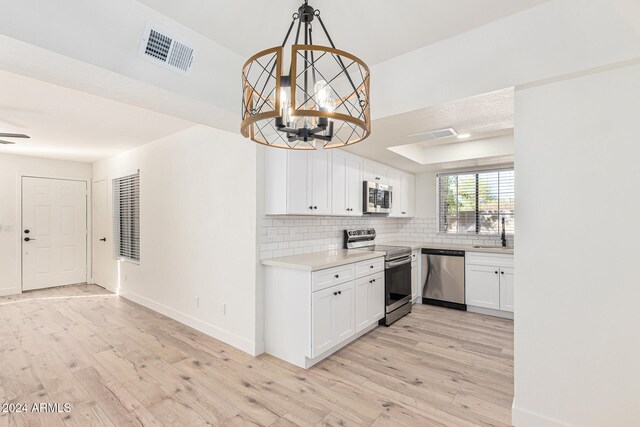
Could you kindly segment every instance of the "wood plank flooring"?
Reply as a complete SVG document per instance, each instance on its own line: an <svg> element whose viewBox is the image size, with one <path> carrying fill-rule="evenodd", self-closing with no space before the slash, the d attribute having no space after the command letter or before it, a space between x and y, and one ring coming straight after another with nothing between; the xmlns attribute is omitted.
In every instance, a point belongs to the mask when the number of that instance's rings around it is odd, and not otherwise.
<svg viewBox="0 0 640 427"><path fill-rule="evenodd" d="M307 371L267 355L255 358L170 319L92 285L73 285L0 298L0 403L70 403L72 408L69 413L0 413L0 426L19 425L96 425L119 426L151 425L294 426L501 426L510 425L513 390L513 321L417 304L413 313L388 328L380 327Z"/></svg>

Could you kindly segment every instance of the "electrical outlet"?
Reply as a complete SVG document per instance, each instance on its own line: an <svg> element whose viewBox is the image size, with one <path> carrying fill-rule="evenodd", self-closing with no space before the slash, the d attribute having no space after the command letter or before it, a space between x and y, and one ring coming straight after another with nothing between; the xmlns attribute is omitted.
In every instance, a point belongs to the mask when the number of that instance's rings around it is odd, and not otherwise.
<svg viewBox="0 0 640 427"><path fill-rule="evenodd" d="M228 314L227 313L227 307L226 303L223 303L221 306L223 316L224 315Z"/></svg>

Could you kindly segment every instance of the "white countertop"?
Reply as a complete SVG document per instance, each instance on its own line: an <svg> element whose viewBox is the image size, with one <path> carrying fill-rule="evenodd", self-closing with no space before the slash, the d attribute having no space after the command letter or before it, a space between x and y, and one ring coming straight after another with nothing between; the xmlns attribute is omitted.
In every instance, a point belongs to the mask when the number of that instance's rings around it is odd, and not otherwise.
<svg viewBox="0 0 640 427"><path fill-rule="evenodd" d="M262 264L266 266L272 266L291 269L310 271L314 271L362 261L385 256L385 252L376 252L367 250L349 249L351 250L341 249L336 250L273 258L262 260Z"/></svg>
<svg viewBox="0 0 640 427"><path fill-rule="evenodd" d="M417 242L411 242L393 241L395 242L384 243L385 245L398 246L407 246L412 248L412 250L424 248L437 249L460 250L467 252L481 252L488 253L507 254L511 255L515 252L513 247L508 247L504 248L500 246L490 247L485 247L477 248L472 245L446 244L439 243Z"/></svg>

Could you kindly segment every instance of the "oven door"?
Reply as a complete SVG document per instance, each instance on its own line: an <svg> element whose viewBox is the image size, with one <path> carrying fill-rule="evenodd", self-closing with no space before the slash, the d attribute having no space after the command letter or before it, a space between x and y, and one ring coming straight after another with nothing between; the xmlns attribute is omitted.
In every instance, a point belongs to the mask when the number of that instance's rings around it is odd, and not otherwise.
<svg viewBox="0 0 640 427"><path fill-rule="evenodd" d="M386 313L389 313L411 301L411 255L399 260L390 261L385 263L385 282L386 304Z"/></svg>

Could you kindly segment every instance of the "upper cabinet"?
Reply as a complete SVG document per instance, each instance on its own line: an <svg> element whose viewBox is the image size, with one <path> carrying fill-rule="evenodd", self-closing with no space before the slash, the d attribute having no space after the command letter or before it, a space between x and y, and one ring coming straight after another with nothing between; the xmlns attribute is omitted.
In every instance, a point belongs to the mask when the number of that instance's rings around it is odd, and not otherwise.
<svg viewBox="0 0 640 427"><path fill-rule="evenodd" d="M270 214L331 215L331 154L329 150L303 151L270 149L265 151L265 213Z"/></svg>
<svg viewBox="0 0 640 427"><path fill-rule="evenodd" d="M390 168L387 166L377 162L365 158L364 163L364 180L389 185L389 178Z"/></svg>
<svg viewBox="0 0 640 427"><path fill-rule="evenodd" d="M412 217L414 213L414 176L339 149L302 151L292 150L266 149L265 154L265 214L359 216L363 215L363 181L370 181L393 186L393 211L389 216L400 217Z"/></svg>
<svg viewBox="0 0 640 427"><path fill-rule="evenodd" d="M414 216L414 204L415 180L414 175L394 169L389 169L389 184L392 188L392 210L390 214L391 217L402 217L409 218Z"/></svg>
<svg viewBox="0 0 640 427"><path fill-rule="evenodd" d="M363 159L358 156L339 150L334 150L332 153L332 215L341 215L358 216L362 215L363 163Z"/></svg>

